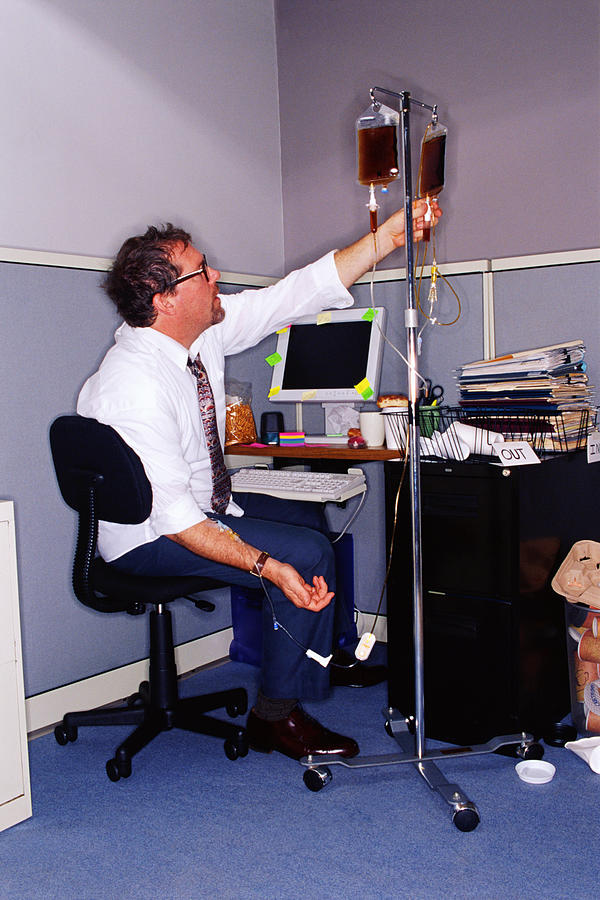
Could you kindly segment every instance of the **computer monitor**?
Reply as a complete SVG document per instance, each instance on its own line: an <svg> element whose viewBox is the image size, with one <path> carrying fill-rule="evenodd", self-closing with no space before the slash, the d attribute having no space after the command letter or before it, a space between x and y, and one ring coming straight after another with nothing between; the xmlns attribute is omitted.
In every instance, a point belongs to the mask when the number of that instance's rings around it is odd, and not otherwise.
<svg viewBox="0 0 600 900"><path fill-rule="evenodd" d="M273 367L269 399L274 402L296 402L359 403L377 397L382 363L386 308L354 308L330 311L303 317L279 334L276 351L281 358Z"/></svg>

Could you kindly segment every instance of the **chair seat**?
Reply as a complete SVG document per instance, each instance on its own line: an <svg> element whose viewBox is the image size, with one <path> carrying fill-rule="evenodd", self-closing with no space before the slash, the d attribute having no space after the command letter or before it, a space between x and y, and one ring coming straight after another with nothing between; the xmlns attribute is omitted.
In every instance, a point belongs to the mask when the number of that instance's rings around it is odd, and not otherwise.
<svg viewBox="0 0 600 900"><path fill-rule="evenodd" d="M91 582L95 592L105 595L105 599L97 596L99 612L126 611L135 603L148 604L166 603L185 596L208 590L229 587L222 582L210 578L198 576L145 576L126 573L105 562L101 557L96 557L91 568Z"/></svg>

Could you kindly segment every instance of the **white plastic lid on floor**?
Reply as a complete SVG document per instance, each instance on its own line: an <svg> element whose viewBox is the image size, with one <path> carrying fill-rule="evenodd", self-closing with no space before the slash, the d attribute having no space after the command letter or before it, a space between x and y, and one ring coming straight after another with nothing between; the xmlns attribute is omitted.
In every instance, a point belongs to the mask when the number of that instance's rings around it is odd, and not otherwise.
<svg viewBox="0 0 600 900"><path fill-rule="evenodd" d="M525 760L518 763L515 768L520 779L525 782L531 784L542 784L547 783L553 779L556 770L553 764L540 760Z"/></svg>

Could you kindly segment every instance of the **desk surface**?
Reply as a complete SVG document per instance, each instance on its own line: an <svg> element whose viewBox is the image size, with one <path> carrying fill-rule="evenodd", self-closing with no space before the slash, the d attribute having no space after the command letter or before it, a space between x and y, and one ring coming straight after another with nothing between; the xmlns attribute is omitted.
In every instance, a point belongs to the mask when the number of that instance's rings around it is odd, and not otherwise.
<svg viewBox="0 0 600 900"><path fill-rule="evenodd" d="M346 446L333 444L313 445L300 445L285 447L274 445L256 447L238 444L227 446L225 450L225 455L232 455L281 458L330 459L339 459L356 461L387 460L402 458L403 454L397 450L384 447L351 449Z"/></svg>

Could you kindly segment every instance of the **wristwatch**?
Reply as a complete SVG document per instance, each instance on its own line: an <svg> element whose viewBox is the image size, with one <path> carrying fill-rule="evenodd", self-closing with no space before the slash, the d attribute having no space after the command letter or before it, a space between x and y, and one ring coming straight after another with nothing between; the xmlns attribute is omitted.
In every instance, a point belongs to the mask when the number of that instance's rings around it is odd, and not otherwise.
<svg viewBox="0 0 600 900"><path fill-rule="evenodd" d="M271 555L266 551L262 551L253 566L249 571L249 572L257 577L262 577L262 572L267 560Z"/></svg>

